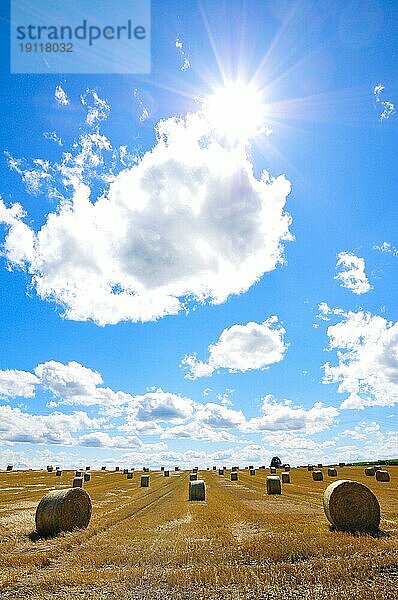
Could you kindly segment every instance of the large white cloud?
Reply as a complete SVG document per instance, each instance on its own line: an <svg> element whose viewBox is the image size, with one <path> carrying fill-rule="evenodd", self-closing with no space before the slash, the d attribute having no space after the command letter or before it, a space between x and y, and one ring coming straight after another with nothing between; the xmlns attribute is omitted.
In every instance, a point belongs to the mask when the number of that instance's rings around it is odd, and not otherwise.
<svg viewBox="0 0 398 600"><path fill-rule="evenodd" d="M97 428L100 424L100 420L90 418L86 413L79 411L69 415L59 412L52 413L47 415L34 415L24 412L18 408L13 408L9 406L0 406L0 441L48 444L58 444L69 445L75 443L74 437L70 434L86 429L90 429Z"/></svg>
<svg viewBox="0 0 398 600"><path fill-rule="evenodd" d="M245 325L234 325L222 332L219 339L216 343L209 346L209 357L208 362L199 361L194 354L183 357L181 365L189 369L185 377L190 379L194 379L204 376L210 376L216 369L223 368L233 371L246 371L254 369L263 369L274 363L282 360L287 347L283 338L285 331L278 321L277 317L273 316L261 323L250 322Z"/></svg>
<svg viewBox="0 0 398 600"><path fill-rule="evenodd" d="M340 408L362 409L368 406L392 406L398 402L398 322L392 323L380 316L360 311L344 313L342 321L328 328L329 346L331 350L337 350L337 365L331 365L330 361L324 364L324 383L338 383L338 391L347 395Z"/></svg>
<svg viewBox="0 0 398 600"><path fill-rule="evenodd" d="M340 281L340 285L350 290L355 294L360 295L368 292L372 289L365 272L365 263L364 259L348 252L342 252L337 255L339 256L335 267L341 269L335 277L336 280Z"/></svg>
<svg viewBox="0 0 398 600"><path fill-rule="evenodd" d="M270 395L266 395L263 400L262 407L263 416L250 419L245 426L245 430L250 432L261 431L302 431L309 434L321 431L328 429L335 424L338 414L338 410L334 407L326 407L320 402L315 403L312 407L308 409L298 406L293 405L292 401L286 400L280 403Z"/></svg>
<svg viewBox="0 0 398 600"><path fill-rule="evenodd" d="M157 143L134 167L124 169L111 182L105 195L95 200L91 199L90 176L82 177L82 168L65 153L58 175L74 188L72 199L62 200L57 210L49 213L43 227L36 233L23 222L23 213L0 202L0 218L8 227L4 250L10 266L25 267L40 298L55 301L63 307L65 317L74 320L92 320L100 325L117 323L124 320L146 321L177 313L192 301L222 303L232 294L240 294L283 261L283 242L292 238L289 232L290 217L283 212L290 185L283 176L273 179L265 172L256 179L245 145L231 145L219 138L202 111L181 119L171 118L157 123ZM85 149L81 140L77 147L86 164L93 151ZM103 150L105 142L96 130L93 134ZM106 114L94 117L94 124Z"/></svg>

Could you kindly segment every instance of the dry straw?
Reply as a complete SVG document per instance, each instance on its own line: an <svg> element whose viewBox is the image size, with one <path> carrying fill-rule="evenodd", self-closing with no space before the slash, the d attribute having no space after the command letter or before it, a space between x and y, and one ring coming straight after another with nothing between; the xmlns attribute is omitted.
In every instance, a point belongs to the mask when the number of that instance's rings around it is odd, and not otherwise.
<svg viewBox="0 0 398 600"><path fill-rule="evenodd" d="M384 470L377 470L376 473L376 480L382 482L389 482L390 480L390 475L388 471Z"/></svg>
<svg viewBox="0 0 398 600"><path fill-rule="evenodd" d="M282 472L282 476L281 474L282 479L282 483L290 483L290 473L288 472Z"/></svg>
<svg viewBox="0 0 398 600"><path fill-rule="evenodd" d="M314 481L323 481L323 472L319 470L315 470L313 471L312 472L312 477Z"/></svg>
<svg viewBox="0 0 398 600"><path fill-rule="evenodd" d="M84 528L88 526L91 516L92 509L91 500L87 492L78 488L74 489L70 489L55 490L48 492L41 500L37 508L35 517L37 533L41 536L49 536L54 535L62 531L71 531L76 528Z"/></svg>
<svg viewBox="0 0 398 600"><path fill-rule="evenodd" d="M336 529L344 531L367 531L372 532L378 529L380 521L380 508L378 500L371 490L366 486L360 483L349 480L339 480L330 484L325 490L323 500L324 511L328 520Z"/></svg>
<svg viewBox="0 0 398 600"><path fill-rule="evenodd" d="M140 485L142 487L149 487L150 485L150 476L148 475L143 475L141 476Z"/></svg>
<svg viewBox="0 0 398 600"><path fill-rule="evenodd" d="M375 474L375 469L372 467L370 466L365 468L365 475L368 476L374 476Z"/></svg>
<svg viewBox="0 0 398 600"><path fill-rule="evenodd" d="M271 495L274 494L281 494L281 482L279 477L270 475L266 477L266 486L267 494Z"/></svg>
<svg viewBox="0 0 398 600"><path fill-rule="evenodd" d="M337 476L337 469L335 468L328 468L328 475L329 477L333 477Z"/></svg>
<svg viewBox="0 0 398 600"><path fill-rule="evenodd" d="M197 480L195 481L190 481L189 484L189 500L192 501L204 501L205 499L205 484L204 480Z"/></svg>
<svg viewBox="0 0 398 600"><path fill-rule="evenodd" d="M238 473L237 471L233 471L232 473L231 471L230 477L231 481L238 481Z"/></svg>

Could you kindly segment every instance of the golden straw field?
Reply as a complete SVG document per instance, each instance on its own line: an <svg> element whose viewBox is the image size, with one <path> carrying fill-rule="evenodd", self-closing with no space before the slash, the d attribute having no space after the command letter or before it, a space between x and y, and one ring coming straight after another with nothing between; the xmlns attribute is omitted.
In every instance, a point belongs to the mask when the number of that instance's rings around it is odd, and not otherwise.
<svg viewBox="0 0 398 600"><path fill-rule="evenodd" d="M130 599L154 598L307 599L381 600L398 598L398 466L388 466L391 482L377 482L374 477L365 477L363 467L338 468L338 479L351 479L368 485L380 501L382 518L379 536L357 535L331 531L322 506L323 491L334 478L328 477L324 467L324 481L313 481L311 473L304 468L291 470L291 483L282 485L282 496L266 496L265 479L270 470L256 470L255 477L240 469L238 481L230 481L230 470L221 477L216 471L199 471L198 477L206 481L206 502L188 502L189 471L171 472L168 479L159 471L150 472L150 488L141 488L139 471L129 480L121 472L93 471L91 481L83 484L93 503L93 514L88 528L45 539L35 537L35 510L42 496L51 489L70 487L74 472L64 471L61 478L45 471L0 472L0 530L1 540L0 599L5 600L12 598L101 598Z"/></svg>

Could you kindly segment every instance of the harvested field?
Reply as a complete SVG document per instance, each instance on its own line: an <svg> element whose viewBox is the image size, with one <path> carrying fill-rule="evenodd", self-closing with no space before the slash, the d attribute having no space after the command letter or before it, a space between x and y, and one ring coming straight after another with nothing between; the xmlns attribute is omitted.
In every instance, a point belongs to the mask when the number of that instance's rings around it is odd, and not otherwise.
<svg viewBox="0 0 398 600"><path fill-rule="evenodd" d="M206 482L206 502L188 501L189 471L172 472L167 480L161 472L151 472L151 488L140 488L140 474L128 482L122 472L92 471L92 480L83 485L93 501L92 518L88 528L41 540L33 534L36 505L48 490L69 488L75 472L65 470L61 479L55 473L19 471L0 474L0 537L0 595L3 600L21 598L54 599L79 598L99 599L190 598L348 600L397 600L398 590L398 467L389 467L392 481L381 483L366 476L362 467L344 467L339 470L339 479L351 479L366 484L380 501L382 518L379 536L357 535L331 531L322 507L323 492L332 480L327 476L317 483L306 469L292 469L292 484L282 485L282 496L265 494L265 472L240 472L238 485L230 484L230 470L220 477L216 471L199 471L198 476Z"/></svg>

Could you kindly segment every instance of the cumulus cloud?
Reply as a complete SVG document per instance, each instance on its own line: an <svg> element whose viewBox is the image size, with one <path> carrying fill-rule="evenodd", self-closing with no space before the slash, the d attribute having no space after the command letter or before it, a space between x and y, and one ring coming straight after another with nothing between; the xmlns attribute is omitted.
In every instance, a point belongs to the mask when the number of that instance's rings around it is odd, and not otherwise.
<svg viewBox="0 0 398 600"><path fill-rule="evenodd" d="M350 290L355 294L363 294L368 292L372 289L365 273L365 263L364 259L348 252L342 252L338 254L338 259L336 264L336 268L341 268L340 272L335 277L336 280L340 281L340 285Z"/></svg>
<svg viewBox="0 0 398 600"><path fill-rule="evenodd" d="M177 422L191 417L193 412L193 403L191 399L173 393L165 392L160 388L155 391L148 392L143 395L137 395L132 397L127 410L128 414L128 422L146 422L150 421L165 422Z"/></svg>
<svg viewBox="0 0 398 600"><path fill-rule="evenodd" d="M0 397L7 398L21 397L30 398L34 397L36 387L40 382L38 378L34 374L24 371L11 369L13 370L0 370Z"/></svg>
<svg viewBox="0 0 398 600"><path fill-rule="evenodd" d="M100 422L96 419L92 419L85 413L80 411L67 415L63 413L57 412L46 415L33 415L22 411L18 408L13 408L9 406L0 406L0 441L5 442L17 442L47 444L57 444L70 445L77 442L71 434L86 429L98 428Z"/></svg>
<svg viewBox="0 0 398 600"><path fill-rule="evenodd" d="M327 331L330 350L337 350L337 364L333 365L328 361L324 366L324 383L338 383L338 392L348 395L339 408L346 409L363 409L370 406L392 406L398 402L398 323L390 322L380 316L360 311L345 313L342 321L329 327Z"/></svg>
<svg viewBox="0 0 398 600"><path fill-rule="evenodd" d="M211 376L215 370L222 368L227 369L231 372L238 371L244 372L255 369L265 369L270 365L282 360L287 347L283 340L285 331L275 315L261 323L250 322L245 325L234 325L222 332L219 339L216 343L209 346L209 357L208 362L202 362L194 355L188 355L183 358L181 366L190 369L184 378L195 379L205 376Z"/></svg>
<svg viewBox="0 0 398 600"><path fill-rule="evenodd" d="M54 96L56 101L59 106L67 106L69 103L69 99L66 93L63 88L59 85L55 88Z"/></svg>
<svg viewBox="0 0 398 600"><path fill-rule="evenodd" d="M180 312L196 302L223 303L232 295L245 292L266 273L283 263L283 242L293 239L289 231L290 219L284 208L291 184L282 176L272 179L265 171L256 179L245 145L228 143L215 130L204 109L180 119L172 118L159 122L156 127L157 141L153 149L145 153L137 165L120 170L119 174L108 178L110 187L96 200L92 198L91 182L103 152L111 152L109 140L95 129L82 137L72 153L64 152L62 161L51 171L51 181L58 177L72 189L71 197L64 197L57 209L49 213L45 222L37 232L23 222L24 215L4 206L0 212L8 230L5 241L4 252L10 267L25 267L40 298L62 305L65 318L80 321L91 320L100 325L113 324L123 321L148 321ZM95 92L83 99L83 103L94 102L88 113L88 125L96 126L110 112Z"/></svg>
<svg viewBox="0 0 398 600"><path fill-rule="evenodd" d="M272 395L268 395L263 398L262 408L263 416L259 417L255 417L247 421L244 430L249 432L260 431L302 431L310 434L328 429L334 424L339 413L335 407L326 407L320 402L315 403L312 407L308 409L298 406L293 405L292 401L286 400L280 402L273 398Z"/></svg>
<svg viewBox="0 0 398 600"><path fill-rule="evenodd" d="M172 427L170 427L164 430L161 435L161 439L191 439L215 442L232 442L236 439L234 435L224 430L214 430L213 428L205 426L195 422L185 424Z"/></svg>

